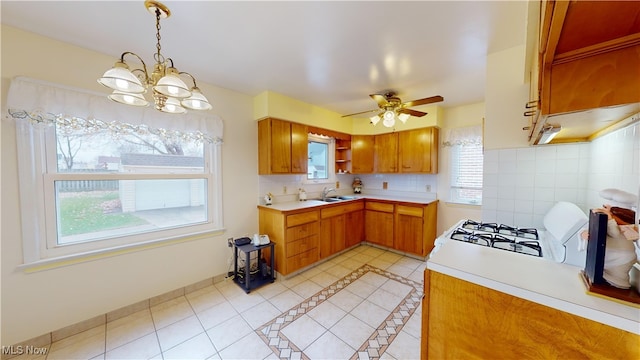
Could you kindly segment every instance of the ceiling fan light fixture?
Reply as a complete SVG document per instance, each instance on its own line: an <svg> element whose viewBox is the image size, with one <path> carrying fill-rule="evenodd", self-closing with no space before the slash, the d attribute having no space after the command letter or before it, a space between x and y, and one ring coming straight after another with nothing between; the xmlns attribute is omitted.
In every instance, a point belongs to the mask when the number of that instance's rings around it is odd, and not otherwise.
<svg viewBox="0 0 640 360"><path fill-rule="evenodd" d="M371 123L375 126L380 120L380 115L376 115L371 117L370 118Z"/></svg>
<svg viewBox="0 0 640 360"><path fill-rule="evenodd" d="M399 114L398 115L398 119L404 124L410 117L410 115L405 113L401 113Z"/></svg>
<svg viewBox="0 0 640 360"><path fill-rule="evenodd" d="M386 110L383 115L383 125L386 127L393 127L395 123L395 115L394 111L390 110Z"/></svg>

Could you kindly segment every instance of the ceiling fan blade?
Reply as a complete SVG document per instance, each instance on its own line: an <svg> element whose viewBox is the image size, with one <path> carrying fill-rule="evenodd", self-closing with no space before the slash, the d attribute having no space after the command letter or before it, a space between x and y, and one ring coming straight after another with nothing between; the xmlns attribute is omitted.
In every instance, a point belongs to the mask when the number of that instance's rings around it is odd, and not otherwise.
<svg viewBox="0 0 640 360"><path fill-rule="evenodd" d="M358 115L364 114L372 112L377 112L381 110L379 109L372 109L374 110L369 110L361 112L346 115L340 116L343 117L348 117Z"/></svg>
<svg viewBox="0 0 640 360"><path fill-rule="evenodd" d="M370 97L377 103L379 107L384 108L386 105L387 107L389 103L385 95L377 94L371 94Z"/></svg>
<svg viewBox="0 0 640 360"><path fill-rule="evenodd" d="M405 113L411 115L411 116L420 117L427 115L427 114L428 113L409 109L403 108L405 109L398 109L398 112L401 113Z"/></svg>
<svg viewBox="0 0 640 360"><path fill-rule="evenodd" d="M412 107L422 105L439 102L443 101L444 99L443 97L438 95L439 96L434 96L417 100L410 101L402 104L401 106L406 107Z"/></svg>

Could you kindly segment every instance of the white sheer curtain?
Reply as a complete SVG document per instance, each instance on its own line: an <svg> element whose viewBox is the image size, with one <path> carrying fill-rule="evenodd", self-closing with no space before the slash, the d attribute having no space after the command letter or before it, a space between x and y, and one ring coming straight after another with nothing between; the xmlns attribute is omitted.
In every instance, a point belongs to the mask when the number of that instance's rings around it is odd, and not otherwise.
<svg viewBox="0 0 640 360"><path fill-rule="evenodd" d="M480 125L476 126L457 128L449 129L445 130L443 136L442 141L442 145L446 147L456 146L475 145L482 145L482 127Z"/></svg>
<svg viewBox="0 0 640 360"><path fill-rule="evenodd" d="M87 132L105 130L109 130L116 135L124 132L151 133L164 137L177 137L187 141L205 141L218 143L222 142L223 132L223 119L210 113L191 112L181 115L168 114L160 112L151 107L137 107L118 104L108 100L106 94L92 93L88 91L24 77L17 77L12 80L9 90L6 107L11 117L30 121L35 124L56 125L60 127L70 127L74 129L83 129Z"/></svg>

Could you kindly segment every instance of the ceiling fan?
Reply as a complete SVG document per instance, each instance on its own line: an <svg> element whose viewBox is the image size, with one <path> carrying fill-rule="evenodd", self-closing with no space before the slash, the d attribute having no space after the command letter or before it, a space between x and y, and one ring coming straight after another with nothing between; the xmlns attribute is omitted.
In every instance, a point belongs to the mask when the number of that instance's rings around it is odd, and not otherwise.
<svg viewBox="0 0 640 360"><path fill-rule="evenodd" d="M383 120L383 125L387 127L392 127L395 123L396 118L404 123L411 116L421 117L428 114L427 113L411 109L408 109L411 107L440 102L445 99L441 96L434 96L402 103L401 99L397 95L394 91L388 91L381 94L372 94L369 96L375 100L379 108L347 115L343 115L342 117L347 117L364 114L372 112L378 112L378 114L370 118L370 119L374 126L381 120Z"/></svg>

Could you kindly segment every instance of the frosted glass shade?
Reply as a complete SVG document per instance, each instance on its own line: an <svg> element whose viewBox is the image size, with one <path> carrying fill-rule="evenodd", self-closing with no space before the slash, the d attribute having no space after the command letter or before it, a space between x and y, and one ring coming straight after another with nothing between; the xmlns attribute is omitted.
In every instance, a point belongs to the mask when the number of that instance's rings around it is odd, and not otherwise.
<svg viewBox="0 0 640 360"><path fill-rule="evenodd" d="M187 86L179 77L177 72L174 68L170 68L166 70L166 75L161 78L153 88L157 92L169 97L180 98L178 99L190 97L192 95Z"/></svg>
<svg viewBox="0 0 640 360"><path fill-rule="evenodd" d="M97 80L102 85L114 90L131 93L144 93L146 90L137 77L130 71L125 63L119 61L110 69L105 72L102 77Z"/></svg>
<svg viewBox="0 0 640 360"><path fill-rule="evenodd" d="M192 89L192 95L189 97L181 101L182 106L194 110L211 110L212 106L204 95L200 91L197 87Z"/></svg>
<svg viewBox="0 0 640 360"><path fill-rule="evenodd" d="M115 90L113 93L108 96L109 99L116 102L129 105L138 106L147 106L149 103L143 96L142 94L127 93L125 92Z"/></svg>
<svg viewBox="0 0 640 360"><path fill-rule="evenodd" d="M164 106L162 108L158 109L163 112L175 114L181 114L186 112L185 108L181 106L180 101L174 98L169 97L165 102Z"/></svg>

